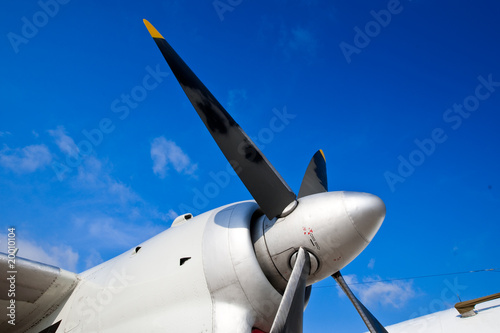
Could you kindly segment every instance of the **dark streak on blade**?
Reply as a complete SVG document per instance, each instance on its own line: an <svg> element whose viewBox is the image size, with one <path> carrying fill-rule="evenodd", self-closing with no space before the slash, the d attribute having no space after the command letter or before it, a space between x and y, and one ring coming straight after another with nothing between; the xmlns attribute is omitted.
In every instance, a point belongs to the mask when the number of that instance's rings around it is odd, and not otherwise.
<svg viewBox="0 0 500 333"><path fill-rule="evenodd" d="M205 110L204 112L205 120L210 132L217 132L221 134L228 134L228 127L237 126L236 122L230 117L228 118L224 118L220 110L217 109L216 100L208 102L205 100L197 103L196 109L200 109ZM196 94L200 95L203 93L200 91ZM206 99L208 99L212 96L205 96ZM184 85L182 90L186 90ZM220 109L222 107L219 105Z"/></svg>
<svg viewBox="0 0 500 333"><path fill-rule="evenodd" d="M254 163L259 163L264 162L264 159L261 153L254 147L252 142L248 142L246 139L244 142L244 146L243 151L246 159L253 162Z"/></svg>
<svg viewBox="0 0 500 333"><path fill-rule="evenodd" d="M262 210L269 219L279 216L289 204L295 200L296 196L267 159L247 135L221 105L160 34L150 24L145 22L152 36L182 88L226 158L229 162Z"/></svg>

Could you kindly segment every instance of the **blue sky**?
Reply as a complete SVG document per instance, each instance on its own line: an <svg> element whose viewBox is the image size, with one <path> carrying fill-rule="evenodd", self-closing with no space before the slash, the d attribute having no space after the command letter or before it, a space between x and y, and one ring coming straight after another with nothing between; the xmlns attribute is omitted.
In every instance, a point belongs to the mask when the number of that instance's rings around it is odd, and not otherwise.
<svg viewBox="0 0 500 333"><path fill-rule="evenodd" d="M373 242L342 272L351 283L439 274L500 267L498 257L500 166L500 50L498 43L500 4L489 3L410 1L245 1L149 2L123 1L97 2L43 1L36 3L5 2L1 11L0 150L0 243L4 244L7 226L16 226L21 255L79 272L119 254L167 228L177 214L190 210L196 214L235 201L252 198L236 176L214 188L213 176L227 171L227 164L172 75L141 20L145 17L156 27L259 146L296 193L311 156L322 147L327 159L330 189L371 192L381 197L387 205L387 218ZM457 292L463 300L498 292L499 272L489 272L356 284L352 288L384 325L454 305ZM364 331L364 326L346 297L340 294L332 279L316 284L305 317L305 332ZM279 116L281 129L272 131L271 122Z"/></svg>

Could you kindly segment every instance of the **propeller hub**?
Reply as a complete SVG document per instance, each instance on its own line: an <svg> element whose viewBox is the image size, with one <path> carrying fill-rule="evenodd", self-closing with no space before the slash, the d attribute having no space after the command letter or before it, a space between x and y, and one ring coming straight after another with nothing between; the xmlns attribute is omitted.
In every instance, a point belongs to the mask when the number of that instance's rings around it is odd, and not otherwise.
<svg viewBox="0 0 500 333"><path fill-rule="evenodd" d="M340 191L338 192L325 192L307 196L299 199L299 203L293 212L286 217L269 220L264 216L257 217L252 226L252 238L256 255L261 266L268 279L278 291L283 292L292 271L293 256L301 246L311 254L312 269L307 281L307 286L330 276L344 267L360 254L373 238L380 227L385 216L385 206L382 200L374 195L365 193Z"/></svg>
<svg viewBox="0 0 500 333"><path fill-rule="evenodd" d="M355 228L361 237L368 243L372 240L379 228L385 218L386 210L385 205L381 199L373 194L356 192L342 192L344 205L346 212Z"/></svg>
<svg viewBox="0 0 500 333"><path fill-rule="evenodd" d="M308 274L314 274L317 270L319 265L318 260L313 254L307 251L306 251L309 256L310 260L310 273ZM293 270L294 265L295 265L298 253L298 251L291 256L289 265Z"/></svg>

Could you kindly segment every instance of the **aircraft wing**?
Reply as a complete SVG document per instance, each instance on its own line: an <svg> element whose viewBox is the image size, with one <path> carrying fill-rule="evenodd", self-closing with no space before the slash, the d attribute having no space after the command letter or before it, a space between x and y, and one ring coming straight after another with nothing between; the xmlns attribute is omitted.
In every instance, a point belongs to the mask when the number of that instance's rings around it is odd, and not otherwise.
<svg viewBox="0 0 500 333"><path fill-rule="evenodd" d="M500 321L500 299L497 299L475 305L475 311L476 315L469 317L462 317L455 308L453 308L416 318L386 327L389 333L414 333L421 332L450 333L460 333L479 332L483 333L498 332Z"/></svg>
<svg viewBox="0 0 500 333"><path fill-rule="evenodd" d="M0 253L0 308L7 309L7 316L0 317L0 332L11 332L24 331L55 311L68 295L69 296L76 286L78 281L77 275L75 274L53 266L16 257L14 262L8 260L8 256L4 253Z"/></svg>

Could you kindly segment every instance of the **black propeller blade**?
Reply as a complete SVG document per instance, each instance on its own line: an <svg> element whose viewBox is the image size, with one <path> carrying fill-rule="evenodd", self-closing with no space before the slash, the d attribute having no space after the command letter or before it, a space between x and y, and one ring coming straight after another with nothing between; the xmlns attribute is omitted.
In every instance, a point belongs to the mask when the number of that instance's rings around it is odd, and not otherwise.
<svg viewBox="0 0 500 333"><path fill-rule="evenodd" d="M327 192L328 190L326 163L325 157L322 150L318 150L313 156L306 170L306 172L302 181L298 196L299 198L318 193Z"/></svg>
<svg viewBox="0 0 500 333"><path fill-rule="evenodd" d="M364 305L356 298L347 284L339 271L333 274L332 276L337 282L353 304L358 312L362 318L365 324L371 333L388 333L387 331L383 326Z"/></svg>
<svg viewBox="0 0 500 333"><path fill-rule="evenodd" d="M303 331L303 313L305 304L306 292L306 281L310 271L310 258L308 253L301 247L298 252L296 260L277 313L270 331L270 333L283 333L287 332L300 333Z"/></svg>
<svg viewBox="0 0 500 333"><path fill-rule="evenodd" d="M296 195L290 188L259 149L221 105L160 34L148 21L144 20L146 26L185 93L228 161L262 210L269 219L280 216L290 204L295 202Z"/></svg>

